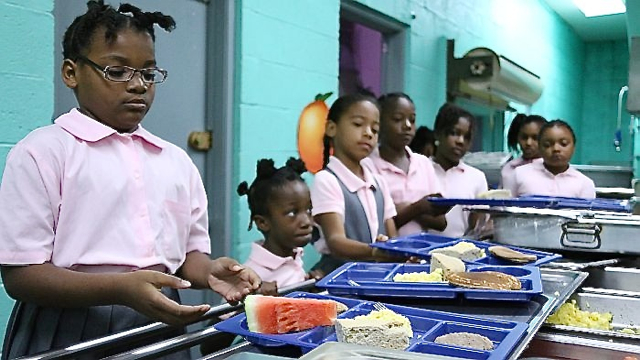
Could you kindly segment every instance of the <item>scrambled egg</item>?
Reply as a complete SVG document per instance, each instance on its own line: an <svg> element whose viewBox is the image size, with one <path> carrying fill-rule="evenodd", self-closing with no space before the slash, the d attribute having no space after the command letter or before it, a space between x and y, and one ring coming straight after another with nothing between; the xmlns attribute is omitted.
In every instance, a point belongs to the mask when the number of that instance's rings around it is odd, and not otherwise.
<svg viewBox="0 0 640 360"><path fill-rule="evenodd" d="M463 241L462 241L450 247L450 248L460 253L462 253L466 251L479 249L475 244L469 242ZM484 249L480 249L480 250L481 257L485 257L486 253Z"/></svg>
<svg viewBox="0 0 640 360"><path fill-rule="evenodd" d="M408 318L402 315L396 313L389 309L385 309L383 310L374 310L369 313L370 314L357 316L353 319L361 319L387 321L396 324L398 324L407 329L412 333L411 324Z"/></svg>
<svg viewBox="0 0 640 360"><path fill-rule="evenodd" d="M442 269L439 268L430 273L424 272L416 272L400 274L396 274L393 278L393 282L444 282L444 275Z"/></svg>
<svg viewBox="0 0 640 360"><path fill-rule="evenodd" d="M632 335L640 335L640 328L635 329L631 328L626 328L619 330L619 332Z"/></svg>
<svg viewBox="0 0 640 360"><path fill-rule="evenodd" d="M575 300L573 300L564 304L553 314L547 318L546 322L551 324L572 326L603 330L611 330L612 328L611 324L613 316L611 313L603 313L584 311L578 308Z"/></svg>

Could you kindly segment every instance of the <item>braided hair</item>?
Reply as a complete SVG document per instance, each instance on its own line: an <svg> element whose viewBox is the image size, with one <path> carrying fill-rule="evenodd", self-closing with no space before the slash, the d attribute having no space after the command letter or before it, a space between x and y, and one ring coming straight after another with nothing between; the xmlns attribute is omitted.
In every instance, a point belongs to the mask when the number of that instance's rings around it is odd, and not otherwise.
<svg viewBox="0 0 640 360"><path fill-rule="evenodd" d="M344 95L338 98L332 105L328 112L327 119L337 124L344 113L348 111L351 106L357 103L367 101L373 104L380 110L379 104L375 97L362 93L355 93L357 94ZM332 139L325 135L323 139L323 169L328 164L331 153L332 143Z"/></svg>
<svg viewBox="0 0 640 360"><path fill-rule="evenodd" d="M268 205L275 190L283 187L290 182L295 181L299 181L304 182L301 176L307 170L302 160L293 158L289 158L284 166L280 168L275 168L273 159L262 159L257 162L256 173L256 177L250 186L245 180L238 185L237 192L240 196L247 195L250 214L250 220L248 230L251 230L254 216L259 215L263 216L268 215Z"/></svg>
<svg viewBox="0 0 640 360"><path fill-rule="evenodd" d="M75 61L82 53L86 49L90 46L93 34L100 28L105 28L105 39L106 43L113 43L117 37L118 32L125 28L134 29L140 32L147 32L155 43L154 24L157 24L166 31L170 31L174 29L176 24L172 17L158 12L144 12L132 5L128 4L121 4L117 10L110 5L105 5L103 0L92 0L87 3L88 9L86 13L77 17L67 29L64 35L63 44L63 58Z"/></svg>

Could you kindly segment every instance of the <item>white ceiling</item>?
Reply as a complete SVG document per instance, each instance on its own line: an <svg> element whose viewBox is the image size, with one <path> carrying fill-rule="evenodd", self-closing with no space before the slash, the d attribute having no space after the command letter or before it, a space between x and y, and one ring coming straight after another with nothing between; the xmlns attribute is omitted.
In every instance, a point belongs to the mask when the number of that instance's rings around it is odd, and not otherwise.
<svg viewBox="0 0 640 360"><path fill-rule="evenodd" d="M627 39L627 31L626 14L620 14L596 17L588 18L574 5L572 0L542 0L570 25L584 41L598 41Z"/></svg>

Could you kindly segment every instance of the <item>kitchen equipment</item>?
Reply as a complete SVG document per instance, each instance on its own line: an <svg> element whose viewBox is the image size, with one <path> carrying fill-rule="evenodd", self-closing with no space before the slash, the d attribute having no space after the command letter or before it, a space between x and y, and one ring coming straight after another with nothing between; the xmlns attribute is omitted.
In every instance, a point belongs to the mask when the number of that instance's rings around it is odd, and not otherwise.
<svg viewBox="0 0 640 360"><path fill-rule="evenodd" d="M337 295L379 296L396 297L433 298L455 298L460 296L470 300L515 301L528 301L534 296L543 292L540 271L536 266L502 266L468 265L465 270L472 272L481 271L495 271L515 276L522 284L522 290L499 290L464 288L450 285L446 282L393 282L393 276L400 274L425 272L430 273L430 265L408 264L350 262L342 266L326 276L317 283L318 287L327 289L330 294ZM350 280L357 282L356 287Z"/></svg>
<svg viewBox="0 0 640 360"><path fill-rule="evenodd" d="M406 256L415 256L419 258L430 258L430 251L440 248L456 245L461 242L467 242L473 244L484 251L486 255L473 261L467 261L467 263L477 265L513 265L513 263L492 255L487 249L495 244L467 239L459 239L424 233L413 235L391 239L386 241L373 243L370 246ZM537 256L537 261L526 264L528 265L537 266L551 262L560 258L560 255L547 252L511 247L513 249L523 253Z"/></svg>
<svg viewBox="0 0 640 360"><path fill-rule="evenodd" d="M441 355L472 359L503 359L508 356L517 345L528 329L528 323L503 320L488 319L472 316L386 304L387 308L399 314L406 316L411 322L414 335L406 351L411 352ZM249 341L259 345L275 346L279 343L299 346L304 351L310 351L323 343L336 340L334 327L318 327L306 331L284 334L261 334L248 331L245 314L240 314L213 326L218 330L232 333L243 336ZM494 344L494 350L481 350L438 344L434 342L436 337L453 332L472 332L488 337ZM341 318L352 318L356 316L369 314L374 308L374 302L356 299L344 298L308 293L299 292L286 295L289 297L302 298L333 299L346 305L349 309L337 317Z"/></svg>
<svg viewBox="0 0 640 360"><path fill-rule="evenodd" d="M493 221L494 233L494 241L504 244L542 249L563 250L575 252L590 252L620 254L640 254L640 241L638 237L640 229L640 216L626 213L603 212L583 210L561 209L541 209L506 207L496 207L485 209L475 208L471 210L490 214Z"/></svg>

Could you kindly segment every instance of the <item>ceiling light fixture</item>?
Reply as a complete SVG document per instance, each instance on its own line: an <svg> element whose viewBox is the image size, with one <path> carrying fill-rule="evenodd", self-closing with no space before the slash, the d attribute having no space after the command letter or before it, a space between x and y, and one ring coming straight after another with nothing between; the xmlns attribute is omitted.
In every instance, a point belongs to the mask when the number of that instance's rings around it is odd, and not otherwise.
<svg viewBox="0 0 640 360"><path fill-rule="evenodd" d="M624 0L573 0L574 3L583 14L587 17L593 17L617 14L624 13L626 12L626 8Z"/></svg>

